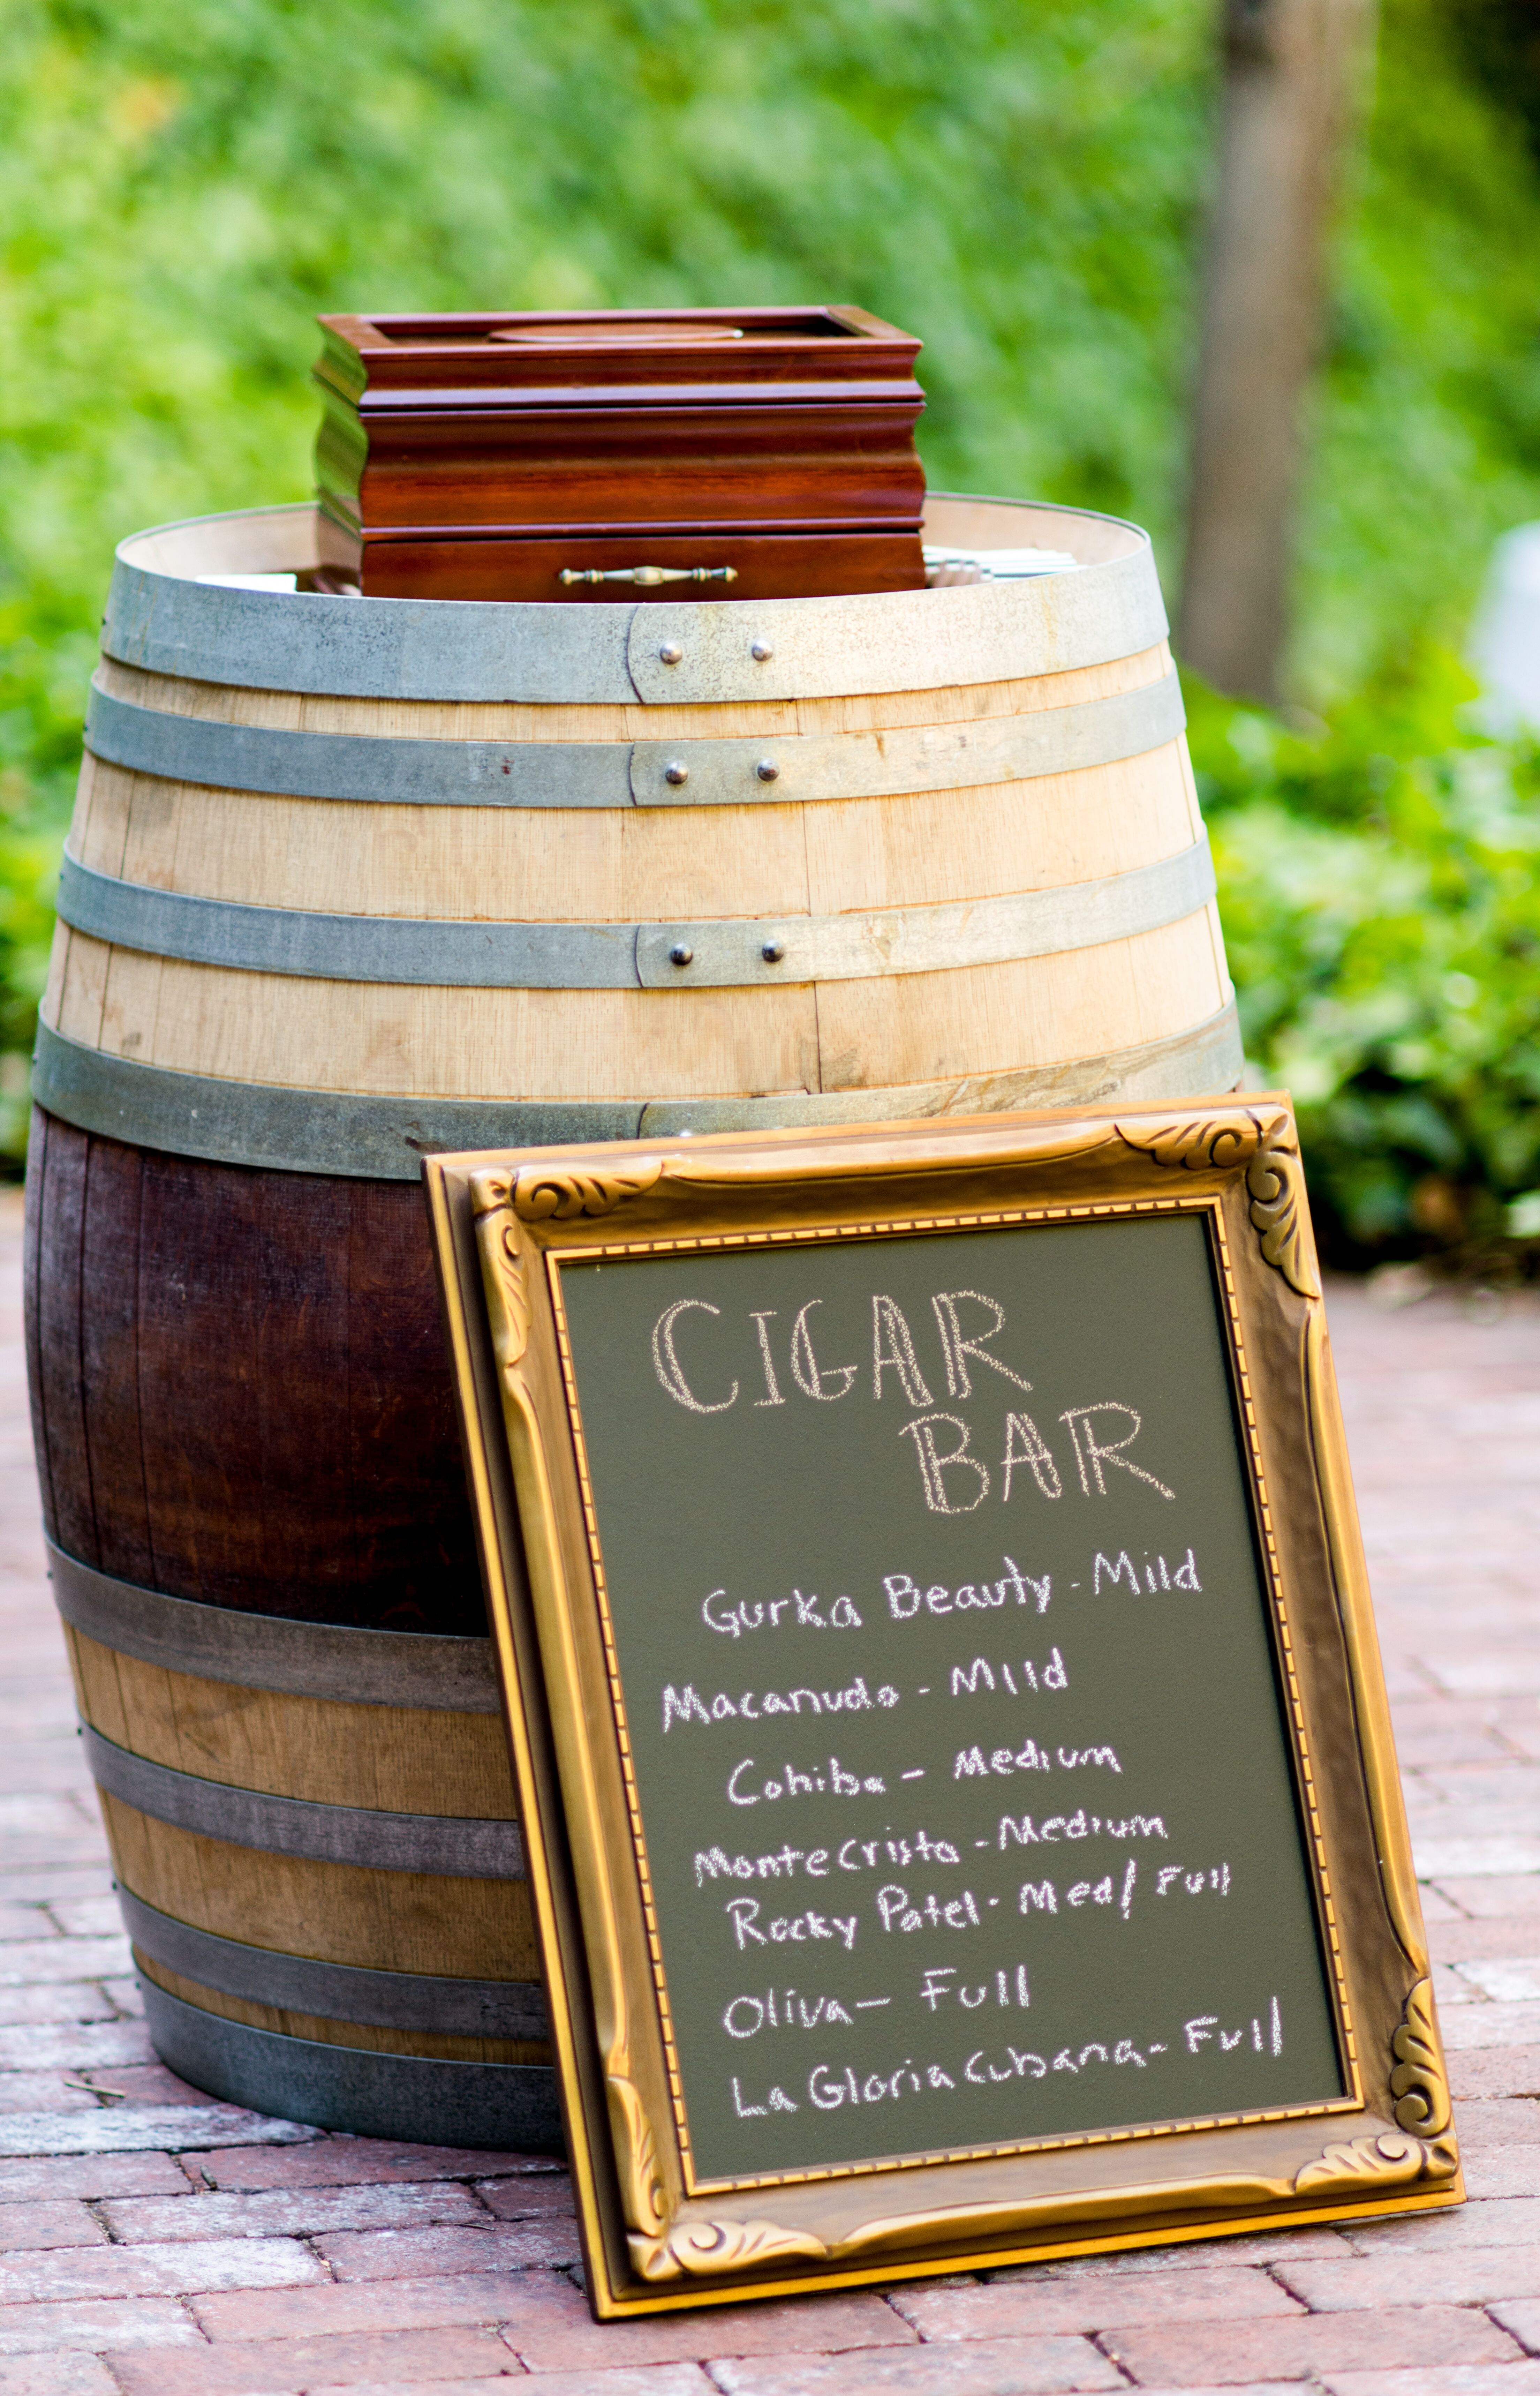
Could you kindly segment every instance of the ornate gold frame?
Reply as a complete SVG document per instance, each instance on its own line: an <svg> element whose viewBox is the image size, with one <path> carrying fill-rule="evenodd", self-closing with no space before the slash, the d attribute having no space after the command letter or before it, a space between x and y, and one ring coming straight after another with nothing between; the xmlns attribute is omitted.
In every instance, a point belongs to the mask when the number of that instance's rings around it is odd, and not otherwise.
<svg viewBox="0 0 1540 2396"><path fill-rule="evenodd" d="M599 2318L955 2269L1459 2203L1463 2193L1427 1960L1292 1115L1286 1099L1268 1096L1180 1111L1164 1105L437 1158L424 1166L544 1964L591 2301ZM684 2140L633 1811L594 1522L573 1398L556 1271L561 1258L829 1237L1179 1209L1210 1218L1251 1469L1351 2095L1308 2110L1171 2124L731 2184L696 2182Z"/></svg>

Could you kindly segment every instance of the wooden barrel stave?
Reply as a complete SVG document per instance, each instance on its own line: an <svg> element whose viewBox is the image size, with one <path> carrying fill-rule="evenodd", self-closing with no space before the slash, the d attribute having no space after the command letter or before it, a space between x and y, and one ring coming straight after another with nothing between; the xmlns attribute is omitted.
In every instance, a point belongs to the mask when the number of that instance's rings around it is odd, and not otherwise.
<svg viewBox="0 0 1540 2396"><path fill-rule="evenodd" d="M35 1439L47 1533L68 1555L117 1578L179 1598L342 1625L480 1635L485 1631L433 1277L418 1191L408 1184L262 1174L126 1146L39 1114L29 1151L29 1324Z"/></svg>
<svg viewBox="0 0 1540 2396"><path fill-rule="evenodd" d="M1109 1047L1108 1016L1121 1014L1124 1045L1159 1042L1195 1029L1221 1013L1213 922L1206 904L1185 921L1108 944L1093 992L1084 984L1086 951L913 976L751 992L696 992L672 999L652 992L435 991L270 977L259 1018L253 1016L247 974L111 952L78 931L70 935L69 963L52 1028L86 1048L105 1047L129 1023L130 1060L237 1082L378 1096L411 1096L413 1081L428 1081L438 1097L489 1098L505 1072L521 1098L644 1105L753 1092L817 1096L870 1091L877 1114L887 1089L1010 1072L1029 1039L1042 1050L1033 1066L1062 1069ZM106 1009L95 994L110 963Z"/></svg>
<svg viewBox="0 0 1540 2396"><path fill-rule="evenodd" d="M304 565L316 522L299 510L141 538L114 579L66 883L35 1079L46 1107L31 1160L31 1342L45 1502L113 1850L159 2051L200 2085L330 2125L471 2143L550 2142L555 2100L530 2011L534 1947L525 1884L442 1868L513 1810L490 1714L442 1705L414 1724L411 1656L484 1649L480 1606L416 1176L423 1148L607 1137L1189 1092L1231 1081L1240 1060L1216 916L1205 892L1100 942L1041 939L1042 912L1197 860L1202 836L1148 552L1127 528L1063 513L954 504L941 539L1075 543L1096 571L1044 591L596 613L266 600L187 578ZM445 944L475 925L534 927L555 960L546 982L388 978L425 925ZM601 926L630 926L639 965L670 936L724 962L710 987L584 986ZM264 939L339 923L348 971L251 972L178 940L247 937ZM754 954L756 919L822 956L855 960L776 985ZM997 949L973 962L967 928L995 908ZM232 1619L252 1626L255 1666L219 1645ZM325 1641L375 1657L355 1691ZM312 1644L298 1667L271 1645L280 1631ZM362 1861L365 1838L394 1848L396 1870ZM77 1566L109 1577L93 1613ZM101 905L134 938L89 928Z"/></svg>
<svg viewBox="0 0 1540 2396"><path fill-rule="evenodd" d="M241 903L338 912L484 921L499 914L554 925L571 920L575 888L589 895L595 921L819 914L989 897L1102 878L1177 852L1200 834L1179 745L1174 741L1140 758L1016 782L780 808L722 805L705 826L683 810L638 809L614 825L618 810L532 810L538 842L511 810L468 827L464 811L310 799L163 784L99 762L71 846L85 865L137 884Z"/></svg>
<svg viewBox="0 0 1540 2396"><path fill-rule="evenodd" d="M465 1715L396 1706L359 1705L246 1687L175 1671L123 1654L68 1627L83 1717L102 1736L139 1757L203 1779L325 1806L442 1815L458 1819L516 1820L501 1720L492 1714Z"/></svg>

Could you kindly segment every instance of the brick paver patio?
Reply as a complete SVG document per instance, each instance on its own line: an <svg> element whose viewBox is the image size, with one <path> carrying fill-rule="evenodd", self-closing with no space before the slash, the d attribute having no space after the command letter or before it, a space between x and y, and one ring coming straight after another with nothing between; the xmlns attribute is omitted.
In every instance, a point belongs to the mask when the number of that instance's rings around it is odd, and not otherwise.
<svg viewBox="0 0 1540 2396"><path fill-rule="evenodd" d="M533 2374L544 2396L1035 2396L1035 2391L1210 2388L1380 2396L1540 2396L1540 1304L1526 1298L1501 1310L1441 1296L1377 1314L1356 1285L1334 1287L1333 1317L1473 2202L1452 2215L1338 2230L1322 2229L600 2328L573 2280L578 2248L563 2175L543 2162L323 2136L210 2102L153 2062L141 2023L42 1564L20 1338L20 1206L0 1202L0 2396L324 2396L418 2388L465 2396Z"/></svg>

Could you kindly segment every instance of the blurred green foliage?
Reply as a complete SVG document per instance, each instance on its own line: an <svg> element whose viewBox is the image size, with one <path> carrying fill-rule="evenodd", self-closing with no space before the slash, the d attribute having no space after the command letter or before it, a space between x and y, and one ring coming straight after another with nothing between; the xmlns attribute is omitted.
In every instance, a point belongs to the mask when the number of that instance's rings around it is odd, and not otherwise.
<svg viewBox="0 0 1540 2396"><path fill-rule="evenodd" d="M1253 1086L1290 1088L1297 1104L1321 1245L1340 1263L1435 1251L1484 1276L1519 1270L1540 1222L1540 750L1486 741L1465 725L1473 686L1453 655L1426 647L1406 655L1318 725L1299 729L1189 685L1190 741L1215 849L1229 963L1236 982Z"/></svg>
<svg viewBox="0 0 1540 2396"><path fill-rule="evenodd" d="M924 456L933 485L1054 498L1136 515L1175 566L1201 234L1214 152L1215 0L0 0L0 1144L20 1151L21 1064L45 960L48 897L113 543L133 528L179 515L304 496L314 413L306 379L316 310L856 300L923 335ZM1521 992L1528 764L1460 732L1449 670L1494 534L1540 512L1539 73L1527 0L1385 0L1376 87L1346 208L1330 349L1315 407L1301 542L1294 687L1331 728L1308 739L1250 712L1201 707L1199 747L1222 828L1227 914L1255 1054L1298 1079L1334 1218L1360 1251L1418 1236L1410 1192L1434 1174L1495 1194L1540 1178L1520 1128L1534 1099Z"/></svg>

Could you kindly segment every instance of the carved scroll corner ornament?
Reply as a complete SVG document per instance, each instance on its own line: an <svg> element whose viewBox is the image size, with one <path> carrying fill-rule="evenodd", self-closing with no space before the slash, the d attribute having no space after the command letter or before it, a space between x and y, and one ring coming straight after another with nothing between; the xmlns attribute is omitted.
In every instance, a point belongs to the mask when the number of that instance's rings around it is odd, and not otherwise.
<svg viewBox="0 0 1540 2396"><path fill-rule="evenodd" d="M509 1174L488 1172L472 1176L471 1194L484 1281L490 1306L490 1322L499 1369L511 1381L526 1348L533 1317L523 1257L518 1252L514 1226L509 1209L511 1185Z"/></svg>
<svg viewBox="0 0 1540 2396"><path fill-rule="evenodd" d="M1258 1148L1246 1171L1250 1220L1259 1235L1263 1257L1300 1296L1315 1299L1321 1295L1311 1255L1305 1213L1304 1175L1296 1139L1286 1118L1281 1115L1261 1128Z"/></svg>
<svg viewBox="0 0 1540 2396"><path fill-rule="evenodd" d="M653 2283L685 2277L711 2277L754 2266L799 2257L826 2261L831 2251L817 2236L766 2221L711 2221L697 2219L676 2223L657 2237L630 2236L629 2245L633 2266L641 2278Z"/></svg>
<svg viewBox="0 0 1540 2396"><path fill-rule="evenodd" d="M528 1222L550 1219L565 1222L585 1216L599 1217L655 1188L663 1172L662 1160L644 1156L622 1168L605 1169L532 1165L519 1168L511 1188L511 1205L521 1220Z"/></svg>
<svg viewBox="0 0 1540 2396"><path fill-rule="evenodd" d="M1395 2103L1395 2119L1402 2130L1427 2140L1439 2140L1451 2129L1452 2105L1435 2026L1431 1980L1420 1979L1410 1992L1401 2024L1391 2042L1396 2060L1389 2077L1389 2088Z"/></svg>
<svg viewBox="0 0 1540 2396"><path fill-rule="evenodd" d="M477 1220L511 1205L515 1177L507 1169L486 1169L473 1173L470 1179L472 1216Z"/></svg>
<svg viewBox="0 0 1540 2396"><path fill-rule="evenodd" d="M1452 2106L1434 2021L1432 1983L1425 1977L1414 1985L1391 2044L1395 2061L1388 2079L1398 2129L1332 2146L1295 2176L1296 2192L1316 2193L1369 2181L1389 2184L1453 2179L1459 2167L1458 2148L1452 2123Z"/></svg>
<svg viewBox="0 0 1540 2396"><path fill-rule="evenodd" d="M611 2072L605 2083L612 2136L625 2216L630 2230L642 2233L642 2243L657 2243L663 2237L667 2220L667 2199L654 2131L640 2094L631 2079Z"/></svg>
<svg viewBox="0 0 1540 2396"><path fill-rule="evenodd" d="M1123 1143L1148 1155L1161 1166L1198 1172L1230 1170L1255 1152L1261 1129L1257 1118L1247 1110L1218 1120L1200 1117L1134 1120L1116 1125Z"/></svg>
<svg viewBox="0 0 1540 2396"><path fill-rule="evenodd" d="M1122 1141L1163 1167L1198 1172L1227 1171L1245 1163L1250 1221L1259 1236L1262 1256L1299 1295L1313 1298L1321 1296L1306 1225L1304 1176L1296 1138L1288 1117L1281 1111L1265 1116L1246 1108L1221 1118L1197 1117L1120 1123L1117 1127Z"/></svg>
<svg viewBox="0 0 1540 2396"><path fill-rule="evenodd" d="M1429 2142L1400 2131L1385 2132L1331 2145L1298 2172L1293 2184L1295 2193L1315 2196L1401 2187L1424 2179L1434 2181L1452 2178L1458 2168L1457 2148L1452 2135Z"/></svg>
<svg viewBox="0 0 1540 2396"><path fill-rule="evenodd" d="M520 1363L527 1346L532 1315L524 1263L512 1245L512 1226L505 1225L497 1245L494 1261L503 1302L504 1322L498 1344L500 1364L509 1371Z"/></svg>

